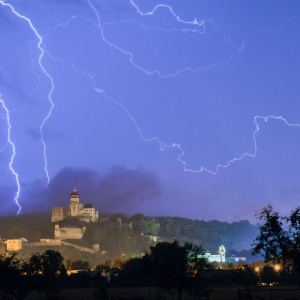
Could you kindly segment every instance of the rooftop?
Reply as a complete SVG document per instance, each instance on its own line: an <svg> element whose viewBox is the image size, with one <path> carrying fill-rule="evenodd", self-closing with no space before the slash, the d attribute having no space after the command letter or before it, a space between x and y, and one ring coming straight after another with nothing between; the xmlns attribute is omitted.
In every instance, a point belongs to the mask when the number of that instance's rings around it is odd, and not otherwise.
<svg viewBox="0 0 300 300"><path fill-rule="evenodd" d="M80 196L77 191L75 187L74 189L70 195L70 196L74 196L79 197Z"/></svg>

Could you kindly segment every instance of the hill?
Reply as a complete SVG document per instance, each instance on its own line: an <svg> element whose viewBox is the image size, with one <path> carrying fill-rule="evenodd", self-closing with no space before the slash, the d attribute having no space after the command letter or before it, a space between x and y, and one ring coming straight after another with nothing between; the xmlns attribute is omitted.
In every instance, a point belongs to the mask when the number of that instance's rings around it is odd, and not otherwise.
<svg viewBox="0 0 300 300"><path fill-rule="evenodd" d="M100 244L100 253L97 255L88 253L84 254L80 251L74 248L71 251L69 246L62 246L58 250L64 253L66 259L87 259L90 261L98 261L120 257L129 257L143 253L148 251L150 246L157 240L163 240L172 241L176 239L182 242L189 242L201 245L205 250L216 251L221 244L225 245L228 253L238 253L238 251L249 250L254 240L258 233L258 227L251 224L247 221L242 221L230 223L217 221L218 220L208 221L193 220L177 217L151 217L138 214L133 216L117 215L110 215L101 222L93 223L84 223L77 220L68 219L58 223L60 226L73 225L86 226L86 231L82 240L76 240L68 241L79 246L86 247L90 247L94 244ZM54 224L50 220L50 214L39 213L16 216L4 216L0 217L0 237L5 239L25 237L29 242L34 242L38 241L42 238L54 238ZM22 250L20 254L25 255L39 251L44 251L43 249L34 247ZM132 229L127 226L122 226L117 222L117 218L121 218L124 225L132 221Z"/></svg>

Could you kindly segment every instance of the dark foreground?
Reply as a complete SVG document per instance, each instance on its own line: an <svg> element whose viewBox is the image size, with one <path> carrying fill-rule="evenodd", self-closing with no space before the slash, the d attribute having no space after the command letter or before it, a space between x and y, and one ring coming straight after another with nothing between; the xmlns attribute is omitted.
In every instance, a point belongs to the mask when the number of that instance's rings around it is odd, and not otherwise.
<svg viewBox="0 0 300 300"><path fill-rule="evenodd" d="M156 288L108 288L104 289L80 288L73 288L71 289L64 289L60 291L57 299L66 300L90 300L98 299L105 300L103 299L112 300L173 300L177 299L177 290L172 290L168 291ZM256 287L246 288L233 287L227 288L222 288L212 288L203 293L203 295L195 297L185 292L182 294L182 300L193 300L197 299L204 300L250 300L296 300L296 299L300 300L300 289L297 287L283 287L261 288ZM32 294L26 297L26 300L36 300L45 299L43 294L33 292Z"/></svg>

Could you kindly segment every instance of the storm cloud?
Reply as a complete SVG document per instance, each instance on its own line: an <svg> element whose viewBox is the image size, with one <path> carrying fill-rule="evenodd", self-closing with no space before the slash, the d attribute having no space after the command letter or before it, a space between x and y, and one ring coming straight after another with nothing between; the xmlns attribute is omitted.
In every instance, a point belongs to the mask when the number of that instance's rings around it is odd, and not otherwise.
<svg viewBox="0 0 300 300"><path fill-rule="evenodd" d="M163 186L158 176L142 168L132 169L120 166L116 166L111 168L106 172L101 173L88 168L65 168L56 174L46 188L41 185L41 182L35 182L24 188L20 201L23 213L34 211L50 211L52 207L62 206L67 207L69 200L69 195L75 187L80 195L80 201L84 203L92 203L101 212L110 212L135 213L140 204L150 201L158 200L163 194ZM8 193L11 197L11 188Z"/></svg>

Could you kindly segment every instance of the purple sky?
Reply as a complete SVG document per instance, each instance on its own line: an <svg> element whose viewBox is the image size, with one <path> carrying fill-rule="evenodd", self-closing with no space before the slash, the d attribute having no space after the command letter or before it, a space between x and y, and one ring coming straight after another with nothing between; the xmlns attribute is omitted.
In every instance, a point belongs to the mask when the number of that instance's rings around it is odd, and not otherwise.
<svg viewBox="0 0 300 300"><path fill-rule="evenodd" d="M92 202L102 212L142 213L152 215L173 215L203 219L238 220L247 218L255 222L254 213L269 203L285 215L299 204L300 192L298 167L300 160L300 83L300 37L299 0L233 1L192 0L186 1L96 0L0 1L0 214L17 213L19 208L15 201L18 189L16 173L20 184L20 194L17 200L22 207L21 213L39 210L49 210L54 205L66 205L69 194L75 186L81 195L83 202Z"/></svg>

